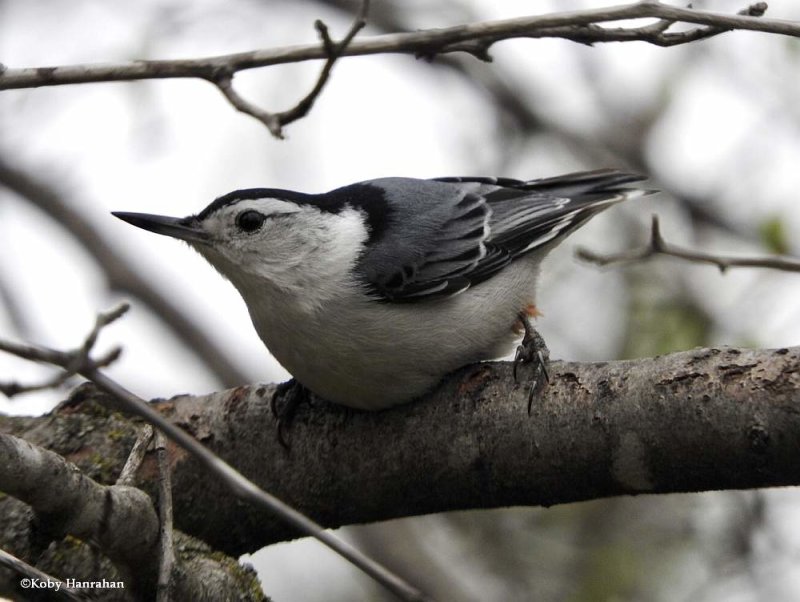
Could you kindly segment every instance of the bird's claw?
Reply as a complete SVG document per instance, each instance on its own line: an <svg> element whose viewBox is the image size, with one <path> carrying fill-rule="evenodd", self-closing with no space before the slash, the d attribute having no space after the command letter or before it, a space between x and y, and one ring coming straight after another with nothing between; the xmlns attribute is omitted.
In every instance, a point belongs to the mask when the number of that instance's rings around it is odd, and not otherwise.
<svg viewBox="0 0 800 602"><path fill-rule="evenodd" d="M287 432L294 418L297 409L301 403L309 400L310 392L294 378L278 385L270 401L270 408L273 415L277 421L276 436L279 443L284 449L289 450L289 445L287 439ZM282 407L278 408L279 402L282 402Z"/></svg>
<svg viewBox="0 0 800 602"><path fill-rule="evenodd" d="M518 366L522 363L534 363L534 374L528 396L527 412L530 416L534 396L544 382L549 382L549 373L547 367L549 360L549 351L544 340L538 332L533 328L527 315L521 313L520 318L523 325L525 332L522 342L517 348L513 364L513 374L515 382L519 383L518 374Z"/></svg>

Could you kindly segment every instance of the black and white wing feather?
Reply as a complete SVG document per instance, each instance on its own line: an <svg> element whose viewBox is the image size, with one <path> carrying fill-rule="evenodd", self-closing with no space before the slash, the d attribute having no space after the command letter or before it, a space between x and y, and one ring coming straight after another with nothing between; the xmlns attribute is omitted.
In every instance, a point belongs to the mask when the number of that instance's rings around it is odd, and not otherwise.
<svg viewBox="0 0 800 602"><path fill-rule="evenodd" d="M384 225L360 260L358 271L375 298L385 301L418 301L457 294L492 277L514 260L536 249L547 249L594 215L612 204L651 192L624 186L645 179L641 176L614 170L599 170L525 182L506 178L442 178L434 180L388 178L362 183L379 191L380 207L374 204L360 207L368 213L379 211Z"/></svg>

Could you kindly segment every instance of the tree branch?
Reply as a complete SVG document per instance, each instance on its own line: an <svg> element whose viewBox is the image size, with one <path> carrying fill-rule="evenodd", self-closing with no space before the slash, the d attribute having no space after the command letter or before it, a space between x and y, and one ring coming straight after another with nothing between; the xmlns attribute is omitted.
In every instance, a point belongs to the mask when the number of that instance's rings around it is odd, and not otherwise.
<svg viewBox="0 0 800 602"><path fill-rule="evenodd" d="M759 2L746 9L744 14L732 15L666 5L660 2L644 1L630 5L475 23L406 33L381 35L350 43L340 56L356 56L393 53L424 55L466 51L458 45L486 41L491 43L517 38L562 37L566 27L580 27L627 19L656 18L674 23L683 22L731 30L746 30L800 37L800 23L756 17L766 10L766 3ZM142 60L128 63L21 68L5 68L0 75L0 90L84 83L170 78L196 78L213 80L219 70L238 71L275 65L330 58L324 45L311 44L183 60ZM612 29L605 39L599 32L593 42L620 41L618 30ZM637 28L643 36L642 41L653 34L652 30Z"/></svg>
<svg viewBox="0 0 800 602"><path fill-rule="evenodd" d="M106 367L118 359L121 353L121 348L115 347L97 360L90 359L89 355L96 341L101 329L119 318L130 309L129 304L124 303L109 312L98 315L94 326L80 347L72 351L65 353L65 360L62 367L63 371L41 384L29 385L22 385L16 382L0 383L0 392L10 398L18 394L56 387L64 383L83 369L90 365L96 368ZM17 346L15 354L23 358L36 361L38 356L35 351L24 346Z"/></svg>
<svg viewBox="0 0 800 602"><path fill-rule="evenodd" d="M172 486L170 462L166 439L160 431L155 431L155 445L159 470L159 504L159 551L160 555L156 602L170 602L171 596L171 588L173 568L175 563L173 532L173 517Z"/></svg>
<svg viewBox="0 0 800 602"><path fill-rule="evenodd" d="M71 534L81 539L95 542L116 565L122 569L128 580L138 577L141 583L155 583L156 567L153 561L158 530L158 520L148 495L138 489L122 486L102 486L85 476L60 456L13 436L0 434L0 490L32 506L52 532L62 535Z"/></svg>
<svg viewBox="0 0 800 602"><path fill-rule="evenodd" d="M599 42L615 42L642 41L662 47L669 47L706 39L737 28L721 25L704 24L689 30L681 32L668 32L667 30L682 19L663 17L655 23L635 28L617 27L619 28L602 27L594 24L590 24L580 27L572 27L554 28L549 31L549 37L556 37L590 45ZM751 17L761 17L767 11L767 3L759 2L739 11L737 15Z"/></svg>
<svg viewBox="0 0 800 602"><path fill-rule="evenodd" d="M11 435L0 434L0 490L31 506L49 533L56 537L69 535L94 543L120 570L127 585L142 599L154 599L158 572L159 522L149 496L138 488L116 485L104 486L91 479L59 455ZM175 595L179 600L209 600L228 599L240 592L242 574L235 562L224 562L219 557L211 563L207 558L204 566L197 567L198 559L179 563ZM263 594L248 587L246 600L263 600ZM215 573L212 580L209 573Z"/></svg>
<svg viewBox="0 0 800 602"><path fill-rule="evenodd" d="M491 60L487 50L496 42L518 38L561 38L583 43L642 41L663 46L683 44L733 30L750 30L796 37L800 36L800 23L761 17L767 9L766 3L758 2L733 15L672 6L651 0L647 0L628 5L476 23L444 28L377 36L362 40L351 39L363 25L366 3L341 45L334 45L323 36L323 44L296 46L182 60L141 60L128 63L21 68L0 67L0 90L83 83L172 78L199 78L214 83L237 109L258 118L277 136L281 136L281 126L306 114L324 85L333 63L342 56L401 53L430 58L452 52L467 52L482 60ZM270 113L253 105L238 95L231 86L231 78L241 70L319 59L327 61L314 89L292 109L281 113ZM600 24L622 20L654 18L659 22L643 26L607 28ZM668 28L677 23L689 23L699 26L686 32L667 32Z"/></svg>
<svg viewBox="0 0 800 602"><path fill-rule="evenodd" d="M144 460L149 445L153 437L154 431L152 425L146 424L139 433L116 482L117 485L135 486L136 474Z"/></svg>
<svg viewBox="0 0 800 602"><path fill-rule="evenodd" d="M271 113L260 108L241 97L235 90L232 85L234 70L228 69L221 70L212 81L235 108L241 112L250 115L263 123L276 138L283 139L282 127L306 116L327 82L333 67L356 35L366 24L366 17L369 6L369 0L363 0L359 11L347 34L339 44L335 43L330 37L327 26L320 20L315 21L315 26L320 36L327 59L315 85L310 92L293 107L288 110L276 113Z"/></svg>
<svg viewBox="0 0 800 602"><path fill-rule="evenodd" d="M159 409L257 482L327 527L462 509L560 504L609 496L799 485L800 477L800 348L769 350L718 348L695 350L639 360L597 363L551 362L547 391L534 401L530 418L526 411L528 386L514 383L511 363L484 363L458 371L426 399L383 412L355 412L322 402L299 408L291 433L292 448L287 453L275 439L275 420L268 409L272 386L241 387L207 396L180 396L158 404ZM274 542L297 537L297 531L261 508L240 505L224 484L209 479L197 459L178 454L174 464L175 526L236 557ZM109 403L102 393L84 390L68 412L50 417L67 430L82 412L94 413L95 402ZM101 444L106 441L101 420L88 436ZM42 436L42 429L26 422L30 436ZM154 485L155 471L141 471ZM21 418L5 418L8 429Z"/></svg>
<svg viewBox="0 0 800 602"><path fill-rule="evenodd" d="M651 228L651 238L648 245L616 254L603 255L584 248L576 249L576 256L585 261L603 266L615 264L624 264L643 261L658 255L670 256L692 262L716 265L724 273L729 267L753 267L774 269L793 272L800 272L800 261L791 258L775 256L771 257L756 258L723 256L704 253L683 248L665 241L661 235L658 217L653 214Z"/></svg>

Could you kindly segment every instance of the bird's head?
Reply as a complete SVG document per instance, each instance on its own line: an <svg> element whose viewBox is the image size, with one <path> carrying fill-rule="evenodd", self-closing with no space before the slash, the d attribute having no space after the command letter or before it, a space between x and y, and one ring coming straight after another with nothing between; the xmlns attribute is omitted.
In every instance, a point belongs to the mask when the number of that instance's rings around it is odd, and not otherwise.
<svg viewBox="0 0 800 602"><path fill-rule="evenodd" d="M333 284L347 279L362 250L368 234L363 213L344 203L334 205L318 201L324 195L309 195L277 189L248 189L233 192L217 199L198 214L180 218L138 213L114 212L115 216L137 227L185 241L202 255L244 294L250 288L271 285L288 292L298 292L330 288Z"/></svg>

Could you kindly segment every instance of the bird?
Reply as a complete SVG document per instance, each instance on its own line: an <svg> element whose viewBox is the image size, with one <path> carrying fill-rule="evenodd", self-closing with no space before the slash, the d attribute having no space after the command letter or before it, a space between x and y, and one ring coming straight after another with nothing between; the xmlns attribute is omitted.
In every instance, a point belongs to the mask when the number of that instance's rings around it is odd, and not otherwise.
<svg viewBox="0 0 800 602"><path fill-rule="evenodd" d="M253 188L234 191L217 198L197 214L180 218L132 212L113 212L114 216L137 227L186 242L233 284L244 300L256 331L269 351L301 387L326 400L360 410L381 410L417 399L433 389L445 375L469 364L509 356L517 346L517 360L538 355L530 346L544 345L529 320L537 315L536 284L542 259L562 240L596 214L614 204L653 192L638 185L645 176L614 169L599 169L525 181L502 177L446 177L430 179L387 177L358 182L319 195L273 188Z"/></svg>

